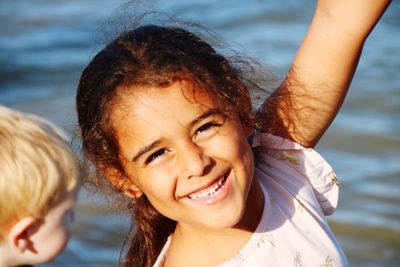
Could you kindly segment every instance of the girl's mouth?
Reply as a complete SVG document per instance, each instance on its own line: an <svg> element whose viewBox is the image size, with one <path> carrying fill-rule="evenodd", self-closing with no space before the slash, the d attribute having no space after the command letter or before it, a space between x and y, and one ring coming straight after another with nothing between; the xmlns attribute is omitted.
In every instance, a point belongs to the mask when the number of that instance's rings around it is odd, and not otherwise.
<svg viewBox="0 0 400 267"><path fill-rule="evenodd" d="M228 176L230 172L227 172L225 175L220 178L213 184L207 188L196 193L190 194L188 197L189 199L198 201L207 200L211 200L217 198L217 196L221 195L222 192L227 191L226 188L226 183Z"/></svg>

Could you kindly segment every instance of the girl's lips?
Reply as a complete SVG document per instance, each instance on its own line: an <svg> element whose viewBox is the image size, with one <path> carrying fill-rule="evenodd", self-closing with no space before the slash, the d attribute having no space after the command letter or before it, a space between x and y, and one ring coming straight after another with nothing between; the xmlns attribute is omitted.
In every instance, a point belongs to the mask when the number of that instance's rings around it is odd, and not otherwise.
<svg viewBox="0 0 400 267"><path fill-rule="evenodd" d="M230 189L230 181L229 177L231 172L230 171L225 174L225 175L221 177L211 185L204 189L191 194L186 197L191 201L198 203L207 204L211 204L216 202L223 198L229 193Z"/></svg>

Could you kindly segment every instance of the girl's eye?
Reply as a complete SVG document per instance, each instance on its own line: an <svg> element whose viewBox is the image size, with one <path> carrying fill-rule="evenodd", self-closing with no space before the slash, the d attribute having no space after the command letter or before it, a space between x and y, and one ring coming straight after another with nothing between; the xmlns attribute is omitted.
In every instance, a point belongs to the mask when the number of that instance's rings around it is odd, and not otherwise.
<svg viewBox="0 0 400 267"><path fill-rule="evenodd" d="M157 158L163 155L166 151L166 149L160 149L153 153L146 159L145 164L149 164L150 163Z"/></svg>
<svg viewBox="0 0 400 267"><path fill-rule="evenodd" d="M200 134L207 131L208 130L218 127L222 125L221 123L214 122L211 122L207 123L198 128L196 132L196 135Z"/></svg>

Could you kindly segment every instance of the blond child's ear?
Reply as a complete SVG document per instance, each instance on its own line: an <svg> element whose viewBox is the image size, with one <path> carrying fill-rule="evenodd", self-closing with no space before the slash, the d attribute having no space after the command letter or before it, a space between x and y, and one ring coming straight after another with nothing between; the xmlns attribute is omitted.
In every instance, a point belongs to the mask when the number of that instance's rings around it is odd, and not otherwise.
<svg viewBox="0 0 400 267"><path fill-rule="evenodd" d="M121 173L121 171L111 166L109 166L101 165L100 168L106 176L110 182L124 194L129 197L132 198L139 198L143 195L143 191L138 187L134 184L132 180Z"/></svg>
<svg viewBox="0 0 400 267"><path fill-rule="evenodd" d="M38 220L33 217L29 216L18 220L11 228L8 234L7 239L9 247L14 250L21 254L25 252L25 250L30 249L30 228L34 227L34 226L37 221Z"/></svg>

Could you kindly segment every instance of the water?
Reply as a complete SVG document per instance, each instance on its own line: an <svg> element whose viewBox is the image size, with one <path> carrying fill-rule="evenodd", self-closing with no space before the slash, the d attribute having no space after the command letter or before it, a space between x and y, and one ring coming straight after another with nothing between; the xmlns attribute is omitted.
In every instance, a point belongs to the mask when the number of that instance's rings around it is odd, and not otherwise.
<svg viewBox="0 0 400 267"><path fill-rule="evenodd" d="M329 220L353 266L400 266L400 47L400 2L394 0L392 5L368 40L349 94L341 111L328 132L318 145L318 149L328 160L336 171L341 182L341 196L338 210ZM0 2L0 103L15 108L36 113L50 119L72 134L75 128L74 94L81 70L95 52L104 33L102 26L121 1L91 0L82 1L74 0L35 0L6 0ZM296 0L264 1L256 0L244 1L223 1L211 0L163 1L147 1L147 3L191 21L197 22L212 29L230 43L265 64L279 76L285 73L307 28L315 1ZM55 261L48 266L116 266L124 234L127 230L128 220L99 199L82 191L78 207L74 235L66 251Z"/></svg>

